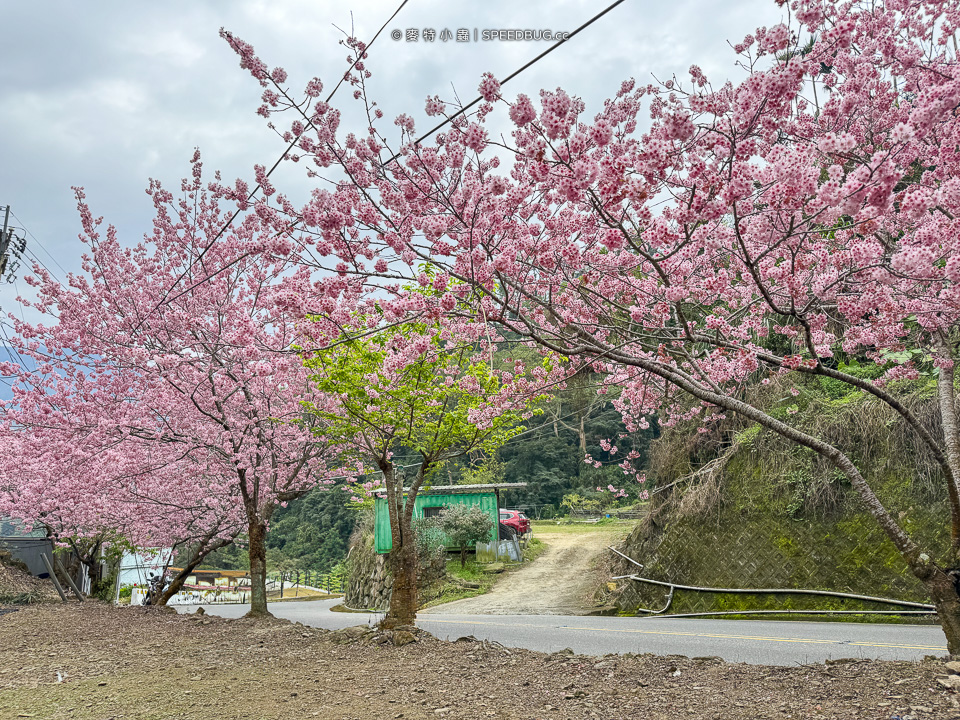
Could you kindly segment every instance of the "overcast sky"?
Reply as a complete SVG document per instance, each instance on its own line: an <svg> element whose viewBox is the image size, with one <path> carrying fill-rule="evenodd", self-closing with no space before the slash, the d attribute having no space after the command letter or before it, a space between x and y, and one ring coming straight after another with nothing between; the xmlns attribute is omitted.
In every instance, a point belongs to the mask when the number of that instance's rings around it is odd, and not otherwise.
<svg viewBox="0 0 960 720"><path fill-rule="evenodd" d="M253 164L272 165L284 147L255 113L261 90L217 32L223 26L251 44L269 65L281 65L290 73L290 86L299 90L311 76L319 76L330 89L345 69L346 50L337 43L353 22L357 37L368 40L399 5L401 0L263 0L131 2L21 1L0 1L4 33L0 63L0 206L9 204L27 233L28 246L60 279L80 266L79 224L71 186L84 186L94 212L119 227L121 238L133 245L150 229L152 212L144 189L152 176L173 188L186 173L194 147L200 147L207 173L219 168L226 178L251 177ZM628 76L641 81L685 74L692 62L700 65L716 85L737 74L730 46L757 27L782 21L782 12L772 0L730 0L726 2L629 0L503 88L506 98L561 86L585 100L590 118ZM407 111L423 130L429 126L423 110L427 95L473 100L482 72L504 77L549 46L548 42L410 42L390 39L391 29L511 29L573 30L607 4L581 0L487 0L483 2L410 0L371 50L372 92L388 118ZM296 196L307 188L299 167L290 165L276 185ZM0 286L0 312L19 312L14 285ZM16 288L25 295L29 290L20 279ZM350 105L344 91L338 102Z"/></svg>

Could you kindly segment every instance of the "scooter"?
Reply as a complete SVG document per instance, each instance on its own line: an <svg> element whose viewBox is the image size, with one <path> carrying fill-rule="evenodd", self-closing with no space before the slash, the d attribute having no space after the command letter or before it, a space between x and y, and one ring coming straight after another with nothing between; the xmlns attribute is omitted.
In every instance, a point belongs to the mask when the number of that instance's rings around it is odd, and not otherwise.
<svg viewBox="0 0 960 720"><path fill-rule="evenodd" d="M148 606L153 604L153 599L159 597L166 588L169 582L163 573L158 574L150 573L147 578L148 584L148 589L141 605Z"/></svg>

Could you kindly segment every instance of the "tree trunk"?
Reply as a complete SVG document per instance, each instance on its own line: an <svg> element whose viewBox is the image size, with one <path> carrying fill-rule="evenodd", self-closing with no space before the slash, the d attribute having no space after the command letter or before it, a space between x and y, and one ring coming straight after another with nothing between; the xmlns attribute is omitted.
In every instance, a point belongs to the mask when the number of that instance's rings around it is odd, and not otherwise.
<svg viewBox="0 0 960 720"><path fill-rule="evenodd" d="M960 488L958 488L957 477L960 472L960 430L957 425L955 393L955 367L951 364L949 368L940 368L937 382L939 406L944 437L945 451L950 472L945 472L950 503L952 526L952 557L951 562L955 563L960 555ZM941 339L939 348L944 359L953 362L949 346Z"/></svg>
<svg viewBox="0 0 960 720"><path fill-rule="evenodd" d="M102 561L99 555L99 546L94 554L93 552L90 558L80 558L81 563L87 573L90 583L90 594L94 594L99 590L99 586L103 578L102 565Z"/></svg>
<svg viewBox="0 0 960 720"><path fill-rule="evenodd" d="M266 522L258 517L251 517L248 523L250 576L251 582L251 607L246 617L258 617L271 615L267 607L266 574L266 549L265 540L267 529Z"/></svg>
<svg viewBox="0 0 960 720"><path fill-rule="evenodd" d="M579 437L579 444L581 456L578 461L582 463L587 453L587 449L585 427L585 416L581 415L579 422L579 429L578 433Z"/></svg>
<svg viewBox="0 0 960 720"><path fill-rule="evenodd" d="M417 565L416 548L412 538L407 537L405 542L398 548L394 547L389 554L393 579L393 588L388 612L381 623L381 627L388 629L404 626L414 626L418 606L417 579Z"/></svg>
<svg viewBox="0 0 960 720"><path fill-rule="evenodd" d="M177 593L181 590L187 578L210 553L231 543L233 540L219 540L210 545L205 544L210 540L209 535L203 542L199 544L184 567L171 581L165 590L152 604L159 605L165 605Z"/></svg>
<svg viewBox="0 0 960 720"><path fill-rule="evenodd" d="M160 596L151 601L153 605L161 606L166 605L171 598L178 593L183 586L187 578L199 563L198 562L185 568L174 577Z"/></svg>
<svg viewBox="0 0 960 720"><path fill-rule="evenodd" d="M467 551L467 547L462 545L460 550L461 562L461 569L465 568Z"/></svg>
<svg viewBox="0 0 960 720"><path fill-rule="evenodd" d="M89 541L83 540L77 542L72 539L66 539L72 550L72 554L63 561L66 571L78 580L82 587L81 571L85 572L90 582L90 594L95 595L99 589L98 585L102 580L102 573L101 554L102 540ZM87 545L87 541L93 544Z"/></svg>
<svg viewBox="0 0 960 720"><path fill-rule="evenodd" d="M924 568L912 567L913 573L919 577L927 588L938 614L938 620L946 637L949 654L954 657L960 657L960 598L953 578L941 569L931 564L930 569Z"/></svg>
<svg viewBox="0 0 960 720"><path fill-rule="evenodd" d="M393 580L392 593L388 612L379 625L386 629L414 624L418 607L417 588L417 564L416 547L412 529L412 511L415 498L415 490L411 493L414 498L404 498L404 477L402 472L396 473L392 461L382 460L378 463L384 477L391 531L392 548L388 557Z"/></svg>
<svg viewBox="0 0 960 720"><path fill-rule="evenodd" d="M771 416L746 402L701 385L691 376L674 367L653 359L634 357L620 353L615 348L600 346L607 357L614 361L645 370L699 399L752 420L788 440L812 450L832 463L845 474L871 514L897 548L913 573L926 587L938 612L939 620L948 642L950 654L960 654L960 597L948 572L939 567L920 548L886 508L849 458L837 448L824 440L807 434ZM955 415L949 415L947 433L954 432ZM595 339L580 331L580 338L586 342L595 343ZM939 389L941 398L951 390L943 383Z"/></svg>

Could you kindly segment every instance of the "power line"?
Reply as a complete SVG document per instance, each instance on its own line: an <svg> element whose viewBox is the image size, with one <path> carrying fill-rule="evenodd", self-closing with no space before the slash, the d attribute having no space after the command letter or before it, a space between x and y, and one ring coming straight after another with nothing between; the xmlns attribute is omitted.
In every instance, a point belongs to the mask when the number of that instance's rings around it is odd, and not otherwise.
<svg viewBox="0 0 960 720"><path fill-rule="evenodd" d="M15 276L14 275L13 280L14 289L19 299L20 294L18 287ZM20 309L21 320L26 323L24 314L23 310L23 306L22 302L18 302Z"/></svg>
<svg viewBox="0 0 960 720"><path fill-rule="evenodd" d="M33 238L36 243L59 265L55 259L43 246L33 233L28 229L20 218L13 212L11 207L7 205L4 210L4 217L3 230L0 234L0 276L7 275L7 282L12 282L15 278L15 273L19 266L19 261L23 259L25 254L37 264L44 268L47 272L59 282L63 282L28 246L26 240L13 234L15 228L9 226L9 217L12 215L16 221L20 223L20 228ZM13 263L9 263L11 256L14 260Z"/></svg>
<svg viewBox="0 0 960 720"><path fill-rule="evenodd" d="M7 204L4 208L2 228L0 232L0 276L14 277L15 271L19 266L19 262L26 246L25 239L16 235L10 224L11 207ZM15 260L10 263L11 255Z"/></svg>
<svg viewBox="0 0 960 720"><path fill-rule="evenodd" d="M15 218L25 231L47 255L53 262L65 275L68 274L65 268L62 267L56 259L45 247L33 233L27 228L25 224L11 209L11 214ZM31 251L31 255L36 259L38 263L48 271L54 277L60 282L59 278Z"/></svg>
<svg viewBox="0 0 960 720"><path fill-rule="evenodd" d="M11 237L14 230L10 229L10 236L6 235L6 231L10 214L21 225L23 230L35 239L38 245L43 246L17 215L8 204L5 208L3 247L2 269L0 273L6 270L7 264L6 252L10 251L19 259L24 252L29 252L30 256L49 273L59 281L55 274L28 248L24 239ZM0 332L5 340L2 344L10 360L17 363L22 367L27 367L23 358L8 336L6 323L0 322ZM21 320L25 323L24 307L20 297L19 288L16 282L15 267L10 269L10 281L14 286L17 304L19 305ZM5 378L0 378L0 382L8 386L12 384ZM15 246L11 240L18 240ZM16 353L16 360L13 358ZM56 261L51 255L51 259Z"/></svg>
<svg viewBox="0 0 960 720"><path fill-rule="evenodd" d="M568 34L561 40L500 81L501 87L575 36L626 0L617 0L606 8ZM483 99L482 96L477 98L467 105L416 140L415 144L420 142L446 125ZM201 259L204 255L229 227L240 213L239 208L228 220L209 244L203 250L197 260ZM394 13L384 24L365 48L369 49L385 28L409 1L404 0ZM269 177L297 142L298 138L294 138L265 176ZM327 103L343 82L343 77L328 97ZM248 202L260 188L259 183L248 196ZM186 270L169 289L176 287L185 275ZM383 164L388 165L399 157L399 152ZM308 117L305 131L313 127L313 122ZM299 221L294 221L286 230L292 229Z"/></svg>
<svg viewBox="0 0 960 720"><path fill-rule="evenodd" d="M217 234L201 252L194 262L198 262L212 246L232 224L242 211L238 208L220 229ZM381 27L366 46L364 52L372 46L386 27L410 0L404 0ZM265 175L265 179L269 178L297 143L300 138L294 138ZM361 61L364 53L360 53L351 66L327 97L325 102L329 103L350 72L352 72L357 63ZM247 196L248 203L261 188L259 182ZM186 274L186 270L169 289L174 289ZM308 120L305 131L314 127L312 120ZM227 33L228 38L233 38L231 34Z"/></svg>
<svg viewBox="0 0 960 720"><path fill-rule="evenodd" d="M570 33L565 37L512 73L499 82L501 87L575 36L626 0L616 0L612 4ZM480 96L471 102L414 141L415 146L430 136L481 101L484 97ZM384 164L388 165L399 157L400 153L397 153Z"/></svg>
<svg viewBox="0 0 960 720"><path fill-rule="evenodd" d="M27 247L24 251L29 254L29 259L31 259L46 270L57 282L63 284L63 281L32 251Z"/></svg>
<svg viewBox="0 0 960 720"><path fill-rule="evenodd" d="M7 325L4 323L0 323L0 333L2 333L4 340L2 344L11 362L15 362L22 367L26 367L24 360L19 351L13 344L7 332ZM12 353L16 353L17 358L15 361ZM7 385L11 384L3 380Z"/></svg>
<svg viewBox="0 0 960 720"><path fill-rule="evenodd" d="M180 274L157 305L157 307L168 301L168 294L175 289L187 274L190 268L202 259L213 245L232 224L242 211L238 208L220 229L216 235L199 254L197 258ZM410 0L404 0L365 47L365 51L371 47L386 27ZM349 70L343 75L338 83L327 97L326 102L331 100L348 75L361 60L365 53L360 53L354 61ZM294 138L266 174L266 178L270 177L298 141L298 138ZM261 188L259 182L247 196L248 203ZM312 120L308 120L307 129L314 127ZM231 34L227 33L228 38L233 38ZM178 297L185 293L179 293ZM141 323L137 324L138 329Z"/></svg>

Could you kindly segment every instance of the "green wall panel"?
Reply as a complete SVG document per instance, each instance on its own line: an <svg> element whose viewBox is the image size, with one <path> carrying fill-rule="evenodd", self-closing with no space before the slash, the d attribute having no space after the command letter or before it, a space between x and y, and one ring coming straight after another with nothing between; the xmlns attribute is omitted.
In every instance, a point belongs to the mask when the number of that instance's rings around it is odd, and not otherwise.
<svg viewBox="0 0 960 720"><path fill-rule="evenodd" d="M491 543L497 541L498 526L499 520L496 494L492 492L479 493L421 494L415 499L414 519L419 519L423 517L424 508L448 506L458 504L471 506L477 505L490 515L494 522L490 538ZM375 501L375 548L378 553L388 553L392 548L392 539L386 499L378 496ZM453 546L448 544L449 549L458 549Z"/></svg>

